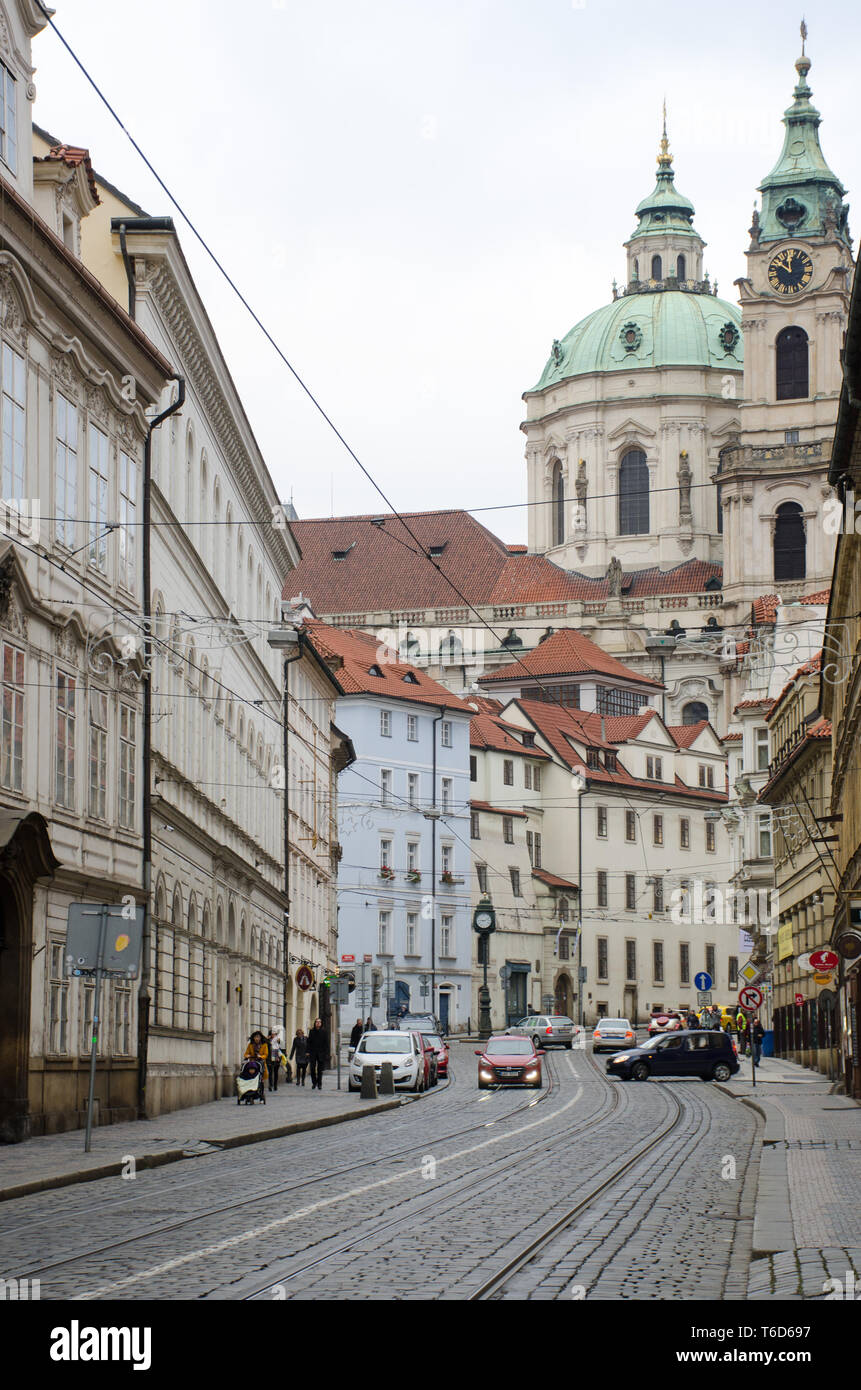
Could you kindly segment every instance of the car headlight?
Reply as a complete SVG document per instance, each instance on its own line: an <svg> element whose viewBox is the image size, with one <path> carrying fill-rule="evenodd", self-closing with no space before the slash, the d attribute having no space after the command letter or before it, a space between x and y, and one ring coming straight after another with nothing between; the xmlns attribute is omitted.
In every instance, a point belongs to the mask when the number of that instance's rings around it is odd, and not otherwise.
<svg viewBox="0 0 861 1390"><path fill-rule="evenodd" d="M612 1059L611 1065L617 1062L626 1062L629 1058L629 1054L623 1053L621 1054L617 1054L615 1058Z"/></svg>
<svg viewBox="0 0 861 1390"><path fill-rule="evenodd" d="M539 1075L537 1070L533 1069L525 1074L525 1080L537 1080Z"/></svg>
<svg viewBox="0 0 861 1390"><path fill-rule="evenodd" d="M493 1080L493 1073L486 1069L480 1069L479 1074L480 1079L485 1080Z"/></svg>

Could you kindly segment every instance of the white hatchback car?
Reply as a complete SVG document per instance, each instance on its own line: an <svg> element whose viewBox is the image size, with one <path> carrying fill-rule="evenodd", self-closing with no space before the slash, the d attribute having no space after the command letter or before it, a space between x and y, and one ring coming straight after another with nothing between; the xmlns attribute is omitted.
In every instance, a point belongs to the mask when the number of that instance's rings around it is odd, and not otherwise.
<svg viewBox="0 0 861 1390"><path fill-rule="evenodd" d="M372 1031L362 1035L350 1059L348 1078L348 1090L354 1092L361 1089L363 1067L373 1066L378 1082L382 1063L391 1063L395 1087L410 1089L418 1092L424 1089L425 1068L424 1057L418 1035L412 1032L398 1031Z"/></svg>

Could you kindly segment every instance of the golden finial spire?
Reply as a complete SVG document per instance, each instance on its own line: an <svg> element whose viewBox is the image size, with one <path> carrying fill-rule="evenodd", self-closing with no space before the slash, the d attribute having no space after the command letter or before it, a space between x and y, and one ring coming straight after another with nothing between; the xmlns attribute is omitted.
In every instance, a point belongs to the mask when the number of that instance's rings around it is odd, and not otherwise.
<svg viewBox="0 0 861 1390"><path fill-rule="evenodd" d="M802 56L805 56L805 43L808 35L808 31L804 17L803 16L800 27L800 32L802 39Z"/></svg>
<svg viewBox="0 0 861 1390"><path fill-rule="evenodd" d="M669 169L672 164L672 157L669 151L667 130L666 107L666 100L664 97L663 106L663 125L662 136L660 144L660 151L657 162L661 169Z"/></svg>

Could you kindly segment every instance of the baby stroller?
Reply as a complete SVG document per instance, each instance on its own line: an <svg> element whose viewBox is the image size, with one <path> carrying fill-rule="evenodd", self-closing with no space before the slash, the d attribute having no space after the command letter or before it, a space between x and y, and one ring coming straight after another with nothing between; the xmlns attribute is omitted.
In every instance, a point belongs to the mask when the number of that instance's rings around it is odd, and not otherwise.
<svg viewBox="0 0 861 1390"><path fill-rule="evenodd" d="M243 1103L251 1105L259 1098L265 1106L266 1100L264 1081L264 1065L260 1060L249 1058L244 1061L242 1068L235 1081L237 1097L237 1105Z"/></svg>

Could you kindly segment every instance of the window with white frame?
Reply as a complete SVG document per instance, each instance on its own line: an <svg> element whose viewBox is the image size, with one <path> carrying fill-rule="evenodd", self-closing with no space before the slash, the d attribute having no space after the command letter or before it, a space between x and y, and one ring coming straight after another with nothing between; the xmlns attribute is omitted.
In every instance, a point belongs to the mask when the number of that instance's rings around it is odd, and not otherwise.
<svg viewBox="0 0 861 1390"><path fill-rule="evenodd" d="M386 955L390 954L391 933L391 924L392 914L391 910L379 910L379 928L378 955Z"/></svg>
<svg viewBox="0 0 861 1390"><path fill-rule="evenodd" d="M680 848L685 849L690 849L690 818L680 817Z"/></svg>
<svg viewBox="0 0 861 1390"><path fill-rule="evenodd" d="M441 918L441 930L440 953L442 957L453 957L455 953L454 924L454 918L453 914L442 913Z"/></svg>
<svg viewBox="0 0 861 1390"><path fill-rule="evenodd" d="M541 868L541 832L526 831L527 850L533 869Z"/></svg>
<svg viewBox="0 0 861 1390"><path fill-rule="evenodd" d="M599 838L607 838L608 831L607 826L607 806L596 806L596 833Z"/></svg>
<svg viewBox="0 0 861 1390"><path fill-rule="evenodd" d="M524 785L525 789L532 789L532 764L526 762L523 767L524 777Z"/></svg>
<svg viewBox="0 0 861 1390"><path fill-rule="evenodd" d="M481 838L480 833L480 816L478 811L472 810L470 813L470 838L473 840L478 840Z"/></svg>
<svg viewBox="0 0 861 1390"><path fill-rule="evenodd" d="M647 756L646 763L647 770L646 773L647 780L662 780L662 757Z"/></svg>
<svg viewBox="0 0 861 1390"><path fill-rule="evenodd" d="M516 898L522 896L521 891L520 871L515 867L510 867L509 870L513 894Z"/></svg>
<svg viewBox="0 0 861 1390"><path fill-rule="evenodd" d="M119 824L124 828L133 829L135 824L136 756L136 711L125 704L120 704Z"/></svg>
<svg viewBox="0 0 861 1390"><path fill-rule="evenodd" d="M417 872L419 869L419 862L420 842L416 840L406 840L406 850L407 872Z"/></svg>
<svg viewBox="0 0 861 1390"><path fill-rule="evenodd" d="M410 714L407 717L407 737L408 741L418 741L418 716Z"/></svg>
<svg viewBox="0 0 861 1390"><path fill-rule="evenodd" d="M452 844L443 844L441 847L441 869L443 874L451 874L453 871L453 850L454 848Z"/></svg>
<svg viewBox="0 0 861 1390"><path fill-rule="evenodd" d="M115 977L112 983L113 1003L113 1050L115 1055L122 1056L132 1055L133 1050L131 1044L131 983Z"/></svg>
<svg viewBox="0 0 861 1390"><path fill-rule="evenodd" d="M392 840L388 838L380 839L380 869L392 868Z"/></svg>
<svg viewBox="0 0 861 1390"><path fill-rule="evenodd" d="M381 805L389 807L392 803L393 777L393 773L391 769L381 769L380 774Z"/></svg>
<svg viewBox="0 0 861 1390"><path fill-rule="evenodd" d="M0 63L0 158L13 173L17 173L17 122L16 99L17 87L16 80L5 64Z"/></svg>
<svg viewBox="0 0 861 1390"><path fill-rule="evenodd" d="M452 796L453 784L453 779L444 776L441 780L441 809L443 814L450 814L453 806Z"/></svg>
<svg viewBox="0 0 861 1390"><path fill-rule="evenodd" d="M24 733L24 679L25 661L23 652L7 643L2 644L2 673L3 677L2 706L0 710L0 735L2 739L2 766L0 770L0 781L5 789L21 792L23 788L23 755Z"/></svg>
<svg viewBox="0 0 861 1390"><path fill-rule="evenodd" d="M600 907L608 907L608 875L606 870L597 870L597 905Z"/></svg>
<svg viewBox="0 0 861 1390"><path fill-rule="evenodd" d="M452 745L452 722L443 720L441 723L441 746L450 748Z"/></svg>
<svg viewBox="0 0 861 1390"><path fill-rule="evenodd" d="M64 1054L68 1052L68 997L69 981L65 976L65 947L63 943L51 942L49 946L50 972L48 990L48 1052L54 1054Z"/></svg>
<svg viewBox="0 0 861 1390"><path fill-rule="evenodd" d="M94 424L90 424L88 439L88 474L89 538L88 559L90 564L103 573L107 573L107 542L109 445L108 436Z"/></svg>
<svg viewBox="0 0 861 1390"><path fill-rule="evenodd" d="M135 460L124 452L120 450L119 489L119 543L118 578L121 585L130 592L134 592L136 587L136 527L137 465Z"/></svg>
<svg viewBox="0 0 861 1390"><path fill-rule="evenodd" d="M502 816L503 838L505 843L510 844L514 844L514 839L513 818L509 816Z"/></svg>
<svg viewBox="0 0 861 1390"><path fill-rule="evenodd" d="M699 786L705 788L714 788L714 767L710 764L706 765L698 764Z"/></svg>
<svg viewBox="0 0 861 1390"><path fill-rule="evenodd" d="M78 441L78 408L58 392L56 396L56 429L55 452L56 496L56 538L62 544L70 548L75 546L77 533Z"/></svg>
<svg viewBox="0 0 861 1390"><path fill-rule="evenodd" d="M392 731L391 712L387 710L380 710L380 733L381 737L391 737Z"/></svg>
<svg viewBox="0 0 861 1390"><path fill-rule="evenodd" d="M769 766L769 730L763 726L755 730L755 765L757 770L767 770Z"/></svg>
<svg viewBox="0 0 861 1390"><path fill-rule="evenodd" d="M74 810L75 800L76 711L77 678L59 670L56 677L56 710L57 732L55 794L58 804Z"/></svg>
<svg viewBox="0 0 861 1390"><path fill-rule="evenodd" d="M106 693L91 689L89 697L89 814L102 819L106 819L107 753L108 706Z"/></svg>
<svg viewBox="0 0 861 1390"><path fill-rule="evenodd" d="M416 912L408 912L406 916L406 931L405 954L409 956L417 955L419 914Z"/></svg>
<svg viewBox="0 0 861 1390"><path fill-rule="evenodd" d="M25 475L25 359L5 342L2 348L2 493L4 500L20 502L24 498Z"/></svg>
<svg viewBox="0 0 861 1390"><path fill-rule="evenodd" d="M636 909L636 875L625 873L625 904L626 910L632 911Z"/></svg>
<svg viewBox="0 0 861 1390"><path fill-rule="evenodd" d="M772 853L771 820L770 813L766 812L758 815L758 853L760 858L770 858Z"/></svg>
<svg viewBox="0 0 861 1390"><path fill-rule="evenodd" d="M657 846L663 845L663 814L653 814L653 844Z"/></svg>
<svg viewBox="0 0 861 1390"><path fill-rule="evenodd" d="M408 805L414 808L418 806L419 798L419 774L415 773L408 773L407 778L407 793Z"/></svg>
<svg viewBox="0 0 861 1390"><path fill-rule="evenodd" d="M514 761L509 759L503 759L503 783L510 786L514 785Z"/></svg>
<svg viewBox="0 0 861 1390"><path fill-rule="evenodd" d="M705 821L705 847L708 852L715 852L716 848L716 830L715 823L710 821Z"/></svg>

